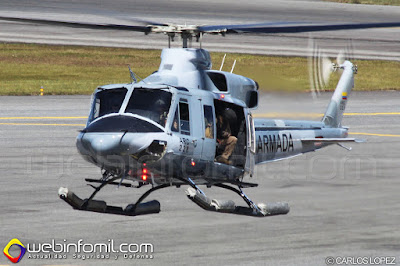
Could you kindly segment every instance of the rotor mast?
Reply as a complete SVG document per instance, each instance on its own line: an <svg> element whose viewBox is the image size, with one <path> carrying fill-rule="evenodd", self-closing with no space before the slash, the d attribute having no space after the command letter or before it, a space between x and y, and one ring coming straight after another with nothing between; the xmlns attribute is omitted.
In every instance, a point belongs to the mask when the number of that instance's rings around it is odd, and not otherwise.
<svg viewBox="0 0 400 266"><path fill-rule="evenodd" d="M182 48L190 48L192 45L192 41L194 37L196 41L200 43L200 49L202 45L201 41L204 33L215 34L219 34L224 35L227 29L204 31L199 29L200 26L196 25L169 25L165 26L161 25L148 25L151 31L145 34L152 33L162 33L168 36L168 47L171 48L171 42L173 42L176 36L176 35L180 35L182 40Z"/></svg>

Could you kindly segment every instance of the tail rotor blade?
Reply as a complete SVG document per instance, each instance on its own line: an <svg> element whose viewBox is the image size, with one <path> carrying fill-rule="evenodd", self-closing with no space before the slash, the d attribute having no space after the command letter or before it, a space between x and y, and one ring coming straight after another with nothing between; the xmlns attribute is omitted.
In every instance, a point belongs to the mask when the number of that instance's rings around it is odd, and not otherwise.
<svg viewBox="0 0 400 266"><path fill-rule="evenodd" d="M332 62L327 56L323 50L318 47L313 38L309 38L309 43L310 55L308 59L310 88L313 99L317 98L319 95L321 90L324 90L327 86L329 82L332 71Z"/></svg>
<svg viewBox="0 0 400 266"><path fill-rule="evenodd" d="M345 59L345 51L342 49L341 49L336 59L337 64L340 65L344 63Z"/></svg>
<svg viewBox="0 0 400 266"><path fill-rule="evenodd" d="M322 69L322 80L324 84L324 88L325 87L328 85L330 78L330 77L332 73L332 61L324 54L322 54L321 61L322 61L321 65Z"/></svg>

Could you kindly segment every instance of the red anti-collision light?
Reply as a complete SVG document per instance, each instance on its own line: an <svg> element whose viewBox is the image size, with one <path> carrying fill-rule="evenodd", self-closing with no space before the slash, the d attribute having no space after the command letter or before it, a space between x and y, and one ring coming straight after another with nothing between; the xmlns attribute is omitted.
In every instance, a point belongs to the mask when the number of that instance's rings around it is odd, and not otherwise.
<svg viewBox="0 0 400 266"><path fill-rule="evenodd" d="M148 177L148 175L147 175L149 171L148 170L147 168L142 168L142 173L141 177L143 181L146 181ZM146 164L143 164L144 167Z"/></svg>

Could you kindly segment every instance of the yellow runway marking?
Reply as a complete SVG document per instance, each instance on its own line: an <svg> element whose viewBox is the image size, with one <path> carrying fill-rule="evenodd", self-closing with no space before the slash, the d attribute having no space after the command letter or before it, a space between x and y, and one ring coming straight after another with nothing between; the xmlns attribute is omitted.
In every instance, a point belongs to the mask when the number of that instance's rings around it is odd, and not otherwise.
<svg viewBox="0 0 400 266"><path fill-rule="evenodd" d="M378 112L376 113L344 113L344 116L371 116L388 115L400 115L400 112Z"/></svg>
<svg viewBox="0 0 400 266"><path fill-rule="evenodd" d="M49 119L86 119L88 118L83 116L79 117L80 116L72 117L52 117L48 116L50 117L0 117L0 120L32 120Z"/></svg>
<svg viewBox="0 0 400 266"><path fill-rule="evenodd" d="M350 134L353 135L364 135L375 136L390 137L400 137L400 135L392 134L385 134L371 133L355 132L349 132L349 136Z"/></svg>
<svg viewBox="0 0 400 266"><path fill-rule="evenodd" d="M83 124L70 124L50 123L0 123L0 125L17 125L36 126L69 126L84 127L87 125ZM382 134L374 133L356 132L349 132L349 135L363 135L372 136L391 137L400 137L400 135L394 134Z"/></svg>
<svg viewBox="0 0 400 266"><path fill-rule="evenodd" d="M19 125L36 126L79 126L84 127L87 125L83 124L67 124L49 123L0 123L0 125Z"/></svg>
<svg viewBox="0 0 400 266"><path fill-rule="evenodd" d="M263 117L267 118L271 117L271 118L279 116L294 117L320 117L324 115L320 113L285 113L271 112L269 113L265 113L253 114L254 117ZM64 116L66 117L58 116L48 116L44 117L0 117L0 120L46 120L55 119L53 120L64 119L68 120L71 119L87 119L87 116ZM369 116L390 115L400 115L400 112L386 112L364 113L357 113L353 112L355 113L344 113L344 116Z"/></svg>
<svg viewBox="0 0 400 266"><path fill-rule="evenodd" d="M321 117L325 114L319 113L282 113L273 112L269 113L259 113L253 114L254 117L263 118L287 117ZM400 112L387 112L363 113L359 113L353 112L355 113L344 113L344 116L375 116L394 115L400 115Z"/></svg>
<svg viewBox="0 0 400 266"><path fill-rule="evenodd" d="M310 113L276 113L273 112L269 113L259 113L253 114L254 117L259 118L268 118L285 117L322 117L323 115L324 114Z"/></svg>

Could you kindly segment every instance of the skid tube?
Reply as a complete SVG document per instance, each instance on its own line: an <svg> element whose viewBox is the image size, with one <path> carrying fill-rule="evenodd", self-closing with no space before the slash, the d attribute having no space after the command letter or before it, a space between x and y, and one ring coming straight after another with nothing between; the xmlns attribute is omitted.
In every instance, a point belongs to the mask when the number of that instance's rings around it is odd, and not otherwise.
<svg viewBox="0 0 400 266"><path fill-rule="evenodd" d="M222 183L214 183L209 186L214 186L233 191L242 197L249 207L237 206L232 200L224 201L219 201L215 199L211 200L206 195L191 179L175 178L183 183L168 183L152 187L148 190L133 204L127 205L125 209L121 207L108 205L105 201L97 200L93 199L96 194L105 186L109 184L115 185L122 184L113 181L119 178L112 178L106 181L94 180L90 179L86 181L102 183L97 187L91 185L95 190L88 199L82 199L66 188L60 187L58 193L60 198L73 208L79 210L130 216L158 213L160 212L160 202L156 200L141 203L148 195L157 190L168 187L173 186L179 187L184 184L191 186L185 191L189 199L205 210L210 211L260 217L287 214L290 209L288 204L280 202L263 204L256 205L242 190L241 182L235 183L239 189L233 187ZM244 186L249 187L257 186L257 184L243 183ZM129 185L122 183L123 186L129 187ZM144 184L139 184L139 188Z"/></svg>
<svg viewBox="0 0 400 266"><path fill-rule="evenodd" d="M143 203L142 202L149 194L157 190L168 187L174 184L166 184L155 186L150 189L143 194L134 204L128 204L124 210L122 207L107 205L106 201L96 200L93 199L96 194L107 184L117 185L121 183L113 182L119 178L112 178L107 181L99 181L102 183L97 187L91 185L95 190L88 199L82 199L74 193L63 187L60 187L58 193L60 198L63 200L73 208L78 210L121 215L132 216L156 213L160 213L160 205L159 201L155 200ZM89 180L89 182L99 182L96 180ZM123 183L125 187L129 186ZM141 187L142 185L137 186Z"/></svg>
<svg viewBox="0 0 400 266"><path fill-rule="evenodd" d="M213 199L208 198L204 192L188 177L188 180L182 179L178 179L186 183L191 186L186 190L187 197L196 204L205 210L210 211L243 215L249 216L262 217L278 215L283 215L287 214L290 210L288 203L281 202L269 203L263 203L255 204L243 191L239 181L238 189L228 185L220 183L213 184L214 186L229 190L239 194L249 207L238 206L231 200L225 201L221 201Z"/></svg>

